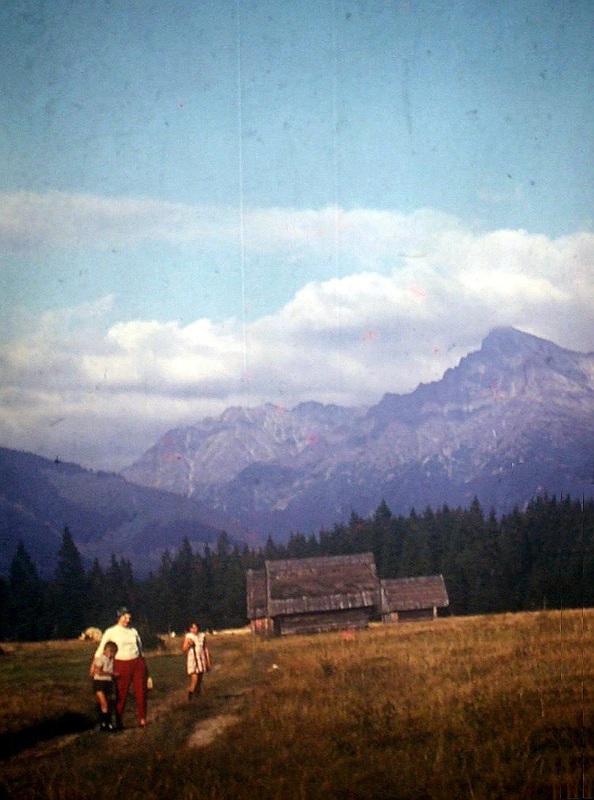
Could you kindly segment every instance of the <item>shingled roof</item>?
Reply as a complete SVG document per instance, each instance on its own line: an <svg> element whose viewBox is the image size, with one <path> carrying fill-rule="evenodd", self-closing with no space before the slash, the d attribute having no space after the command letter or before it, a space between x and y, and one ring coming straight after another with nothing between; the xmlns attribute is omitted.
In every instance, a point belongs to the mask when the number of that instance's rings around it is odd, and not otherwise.
<svg viewBox="0 0 594 800"><path fill-rule="evenodd" d="M449 601L444 580L442 575L383 580L382 587L384 598L384 603L391 612L408 611L435 608L443 608L449 606Z"/></svg>
<svg viewBox="0 0 594 800"><path fill-rule="evenodd" d="M291 614L298 614L361 608L380 607L380 587L372 552L354 555L265 561L265 570L248 572L248 614L252 619L261 616L260 611L269 617ZM267 595L264 601L263 592Z"/></svg>

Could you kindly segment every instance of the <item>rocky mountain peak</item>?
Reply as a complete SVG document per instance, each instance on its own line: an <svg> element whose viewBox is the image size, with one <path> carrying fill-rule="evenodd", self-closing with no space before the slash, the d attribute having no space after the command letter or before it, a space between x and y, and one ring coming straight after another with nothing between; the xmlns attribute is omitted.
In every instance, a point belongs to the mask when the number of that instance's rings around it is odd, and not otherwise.
<svg viewBox="0 0 594 800"><path fill-rule="evenodd" d="M519 352L527 354L535 352L545 346L560 349L554 344L540 338L524 332L510 326L493 328L484 339L479 352L486 354L492 355L496 354L503 357L515 356Z"/></svg>
<svg viewBox="0 0 594 800"><path fill-rule="evenodd" d="M528 384L533 379L540 384L552 381L561 381L567 390L574 384L581 388L594 388L591 366L592 362L591 356L570 351L559 346L554 343L512 328L496 328L484 340L480 351L467 357L469 359L485 358L485 362L501 372L512 374L522 372Z"/></svg>
<svg viewBox="0 0 594 800"><path fill-rule="evenodd" d="M384 498L393 511L406 512L413 506L469 504L475 494L483 504L502 512L515 504L522 505L539 493L583 493L590 485L594 444L594 355L576 353L514 328L496 328L485 338L480 349L467 355L439 381L420 385L408 395L388 394L368 410L331 406L308 401L290 410L269 404L250 409L230 408L222 416L170 433L123 474L129 481L190 495L265 535L284 538L291 531L311 532L348 518L353 509L363 515L373 512Z"/></svg>

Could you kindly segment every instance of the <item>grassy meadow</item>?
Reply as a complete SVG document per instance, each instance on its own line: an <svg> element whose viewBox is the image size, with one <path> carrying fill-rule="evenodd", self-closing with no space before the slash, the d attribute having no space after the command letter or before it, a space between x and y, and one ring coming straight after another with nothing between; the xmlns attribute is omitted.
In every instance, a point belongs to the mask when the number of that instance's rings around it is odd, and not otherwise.
<svg viewBox="0 0 594 800"><path fill-rule="evenodd" d="M149 700L149 724L145 730L135 727L132 697L128 702L123 733L102 734L94 727L95 711L86 669L94 646L80 642L2 645L0 660L0 796L23 799L81 797L262 799L323 798L406 798L410 800L576 798L594 795L593 646L594 610L437 619L433 622L375 626L352 635L330 634L263 640L247 634L210 636L213 665L199 700L188 703L180 638L168 642L165 650L148 654L155 687Z"/></svg>

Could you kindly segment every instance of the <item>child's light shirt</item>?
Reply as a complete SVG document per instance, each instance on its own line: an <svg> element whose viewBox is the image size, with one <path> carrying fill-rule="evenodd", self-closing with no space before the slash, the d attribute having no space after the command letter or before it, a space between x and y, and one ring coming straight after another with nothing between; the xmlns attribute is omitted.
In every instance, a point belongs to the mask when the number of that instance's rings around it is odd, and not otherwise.
<svg viewBox="0 0 594 800"><path fill-rule="evenodd" d="M113 680L114 659L104 654L99 655L94 657L94 663L96 670L93 676L94 680L111 681Z"/></svg>

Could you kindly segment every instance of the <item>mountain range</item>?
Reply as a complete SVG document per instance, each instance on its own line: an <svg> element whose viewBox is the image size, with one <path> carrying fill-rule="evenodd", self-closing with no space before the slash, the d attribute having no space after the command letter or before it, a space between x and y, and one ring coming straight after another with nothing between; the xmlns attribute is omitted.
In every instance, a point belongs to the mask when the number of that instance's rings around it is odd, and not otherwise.
<svg viewBox="0 0 594 800"><path fill-rule="evenodd" d="M263 544L268 536L280 542L295 532L310 534L348 520L353 512L368 518L384 499L393 513L408 515L412 509L468 506L476 496L484 509L504 513L516 506L522 508L537 495L594 496L594 354L576 353L512 328L499 328L488 334L478 351L470 353L438 381L420 385L408 395L386 394L375 406L350 408L307 402L290 409L268 404L253 408L228 408L222 415L169 431L121 475L86 470L77 465L54 462L31 454L0 448L0 572L5 574L20 539L43 572L54 566L64 526L68 525L84 559L106 562L111 554L129 559L139 574L155 568L164 550L177 548L185 535L195 549L214 541L224 529L233 541Z"/></svg>
<svg viewBox="0 0 594 800"><path fill-rule="evenodd" d="M123 474L128 481L194 498L239 522L243 528L283 541L294 531L308 534L348 519L353 511L366 518L385 500L393 513L409 514L412 507L468 506L476 495L483 507L501 514L542 494L592 495L594 487L594 355L573 352L513 328L497 328L485 338L479 351L470 353L438 381L420 385L408 395L386 394L377 404L366 408L347 408L310 402L288 409L270 404L254 408L230 408L220 416L169 431Z"/></svg>

